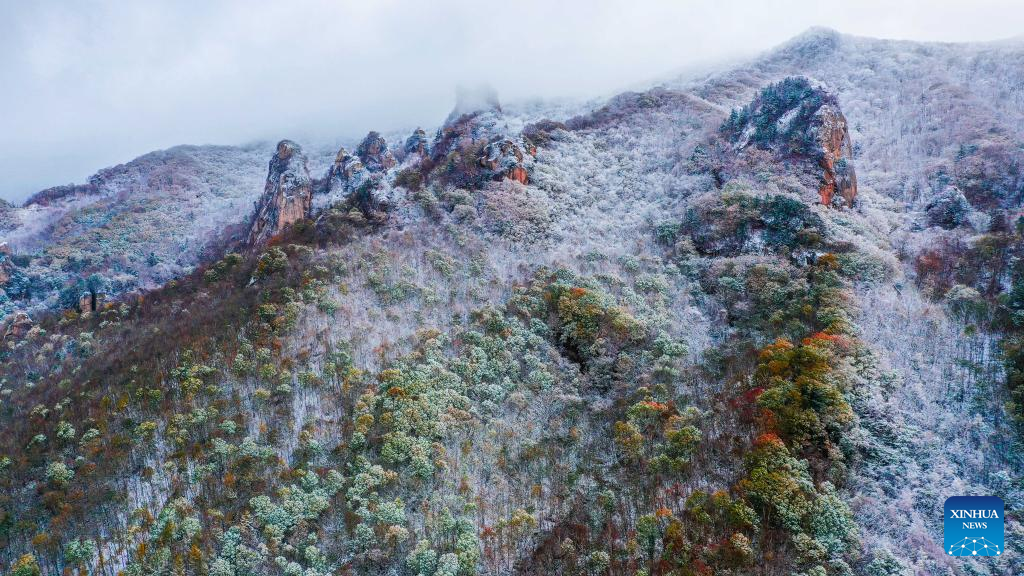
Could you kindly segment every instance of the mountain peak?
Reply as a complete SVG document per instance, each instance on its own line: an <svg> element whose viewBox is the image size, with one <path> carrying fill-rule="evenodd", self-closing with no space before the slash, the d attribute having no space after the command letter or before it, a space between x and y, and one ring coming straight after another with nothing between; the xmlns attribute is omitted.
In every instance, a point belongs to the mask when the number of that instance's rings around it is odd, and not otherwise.
<svg viewBox="0 0 1024 576"><path fill-rule="evenodd" d="M788 41L791 42L801 39L810 39L837 38L843 36L843 34L837 30L833 28L825 26L811 26L793 37Z"/></svg>
<svg viewBox="0 0 1024 576"><path fill-rule="evenodd" d="M769 53L774 56L780 56L809 61L826 57L837 49L845 36L834 29L823 27L811 27L775 48Z"/></svg>
<svg viewBox="0 0 1024 576"><path fill-rule="evenodd" d="M461 85L456 88L456 103L447 120L446 124L464 115L482 112L501 111L501 107L497 91L492 86L485 84L472 87Z"/></svg>

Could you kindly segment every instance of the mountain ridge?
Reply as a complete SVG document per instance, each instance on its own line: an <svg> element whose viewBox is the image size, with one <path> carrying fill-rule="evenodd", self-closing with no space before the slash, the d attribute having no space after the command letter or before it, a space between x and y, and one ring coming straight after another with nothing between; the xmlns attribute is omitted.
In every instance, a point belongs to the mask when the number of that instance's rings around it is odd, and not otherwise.
<svg viewBox="0 0 1024 576"><path fill-rule="evenodd" d="M310 205L287 217L242 221L235 247L143 296L39 318L7 329L0 380L0 482L11 496L0 500L0 565L48 573L85 569L107 574L526 574L845 574L969 573L939 547L943 491L998 494L1007 502L1009 534L1020 534L1021 469L1011 364L996 353L1013 347L1020 275L1020 181L1015 172L1018 100L981 103L1021 77L1007 64L928 46L907 54L816 31L787 49L683 87L625 93L571 119L525 121L508 108L492 107L451 118L434 138L399 146L371 134L354 154L339 150L321 173L283 179L300 150L282 141L275 164L259 166L264 198L247 217L296 194ZM822 193L842 161L857 172L848 204ZM998 574L1021 568L1021 552L1012 546L998 564L972 564L974 573ZM827 123L818 112L832 105L844 121Z"/></svg>

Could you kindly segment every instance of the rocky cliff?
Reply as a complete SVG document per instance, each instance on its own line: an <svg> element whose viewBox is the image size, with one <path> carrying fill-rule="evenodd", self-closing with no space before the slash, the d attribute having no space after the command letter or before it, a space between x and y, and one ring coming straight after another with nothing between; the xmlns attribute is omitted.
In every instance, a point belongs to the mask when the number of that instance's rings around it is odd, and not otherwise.
<svg viewBox="0 0 1024 576"><path fill-rule="evenodd" d="M823 205L830 206L840 197L848 207L853 207L857 193L857 183L853 160L853 149L846 119L837 104L827 104L820 107L815 113L812 131L817 132L817 138L821 148L819 163L823 171L823 182L819 188L819 194Z"/></svg>
<svg viewBox="0 0 1024 576"><path fill-rule="evenodd" d="M283 140L278 143L276 151L270 162L264 191L257 204L247 239L248 246L259 246L264 244L291 224L308 216L312 206L313 190L313 183L308 170L308 161L300 146L288 140Z"/></svg>
<svg viewBox="0 0 1024 576"><path fill-rule="evenodd" d="M793 77L764 88L750 104L733 111L722 128L738 151L752 147L772 151L779 157L802 158L817 163L820 170L819 198L823 205L832 206L842 200L848 208L853 206L857 193L857 183L853 160L853 149L846 118L840 109L836 96L802 77Z"/></svg>

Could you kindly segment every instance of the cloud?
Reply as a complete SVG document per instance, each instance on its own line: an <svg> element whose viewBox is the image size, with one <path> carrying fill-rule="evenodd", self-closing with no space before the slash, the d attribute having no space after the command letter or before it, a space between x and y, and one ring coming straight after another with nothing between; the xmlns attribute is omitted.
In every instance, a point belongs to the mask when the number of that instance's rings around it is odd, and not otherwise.
<svg viewBox="0 0 1024 576"><path fill-rule="evenodd" d="M0 128L0 197L17 201L44 187L82 180L99 168L128 160L148 151L181 143L240 143L260 139L351 139L371 129L387 130L440 123L453 105L456 85L491 84L505 100L535 97L594 97L689 66L750 54L779 43L815 24L854 34L915 39L962 41L992 39L1019 34L1024 8L1014 1L818 2L811 0L752 1L524 0L518 2L353 0L121 2L69 1L8 4L0 24L0 100L3 113Z"/></svg>

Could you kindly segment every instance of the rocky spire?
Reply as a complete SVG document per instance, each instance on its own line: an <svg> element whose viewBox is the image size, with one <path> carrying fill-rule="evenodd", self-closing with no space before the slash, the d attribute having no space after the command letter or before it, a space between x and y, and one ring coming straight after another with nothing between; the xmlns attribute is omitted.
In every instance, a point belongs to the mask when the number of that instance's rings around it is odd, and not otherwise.
<svg viewBox="0 0 1024 576"><path fill-rule="evenodd" d="M341 181L347 183L358 182L365 174L365 167L360 158L350 153L342 146L336 155L335 160L328 172L328 179L332 181Z"/></svg>
<svg viewBox="0 0 1024 576"><path fill-rule="evenodd" d="M278 143L276 152L270 162L264 192L256 206L255 216L252 222L247 242L250 247L264 244L287 226L307 216L312 206L312 181L308 171L307 158L298 144L288 140L283 140Z"/></svg>
<svg viewBox="0 0 1024 576"><path fill-rule="evenodd" d="M429 141L425 131L421 128L417 128L413 133L406 141L403 149L406 155L415 155L425 159L429 154Z"/></svg>
<svg viewBox="0 0 1024 576"><path fill-rule="evenodd" d="M356 149L356 154L362 162L366 169L372 172L380 172L385 171L395 166L396 160L390 151L384 138L377 131L370 131Z"/></svg>
<svg viewBox="0 0 1024 576"><path fill-rule="evenodd" d="M318 192L314 197L313 204L315 209L332 206L344 200L353 192L369 180L370 176L361 159L351 153L342 146L338 152L334 161L327 173Z"/></svg>
<svg viewBox="0 0 1024 576"><path fill-rule="evenodd" d="M857 192L857 182L853 162L853 149L846 119L837 104L823 104L816 112L814 118L814 126L821 149L819 164L823 170L823 181L819 188L819 195L823 205L830 206L837 200L836 196L842 198L849 207L853 207Z"/></svg>

